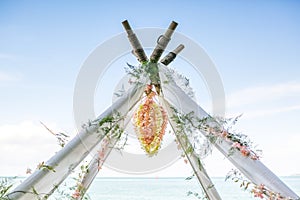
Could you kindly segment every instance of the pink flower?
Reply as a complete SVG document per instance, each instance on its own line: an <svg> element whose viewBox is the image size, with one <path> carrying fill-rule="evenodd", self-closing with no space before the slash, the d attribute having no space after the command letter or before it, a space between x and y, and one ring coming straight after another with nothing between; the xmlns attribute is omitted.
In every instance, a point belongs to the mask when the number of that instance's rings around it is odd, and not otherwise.
<svg viewBox="0 0 300 200"><path fill-rule="evenodd" d="M251 156L251 159L254 160L259 160L259 156L255 154Z"/></svg>
<svg viewBox="0 0 300 200"><path fill-rule="evenodd" d="M105 150L103 147L100 152L99 150L98 153L98 157L102 160L104 158L105 154L104 152Z"/></svg>
<svg viewBox="0 0 300 200"><path fill-rule="evenodd" d="M77 190L75 190L75 191L72 195L73 198L77 198L80 197L80 192Z"/></svg>
<svg viewBox="0 0 300 200"><path fill-rule="evenodd" d="M249 156L250 152L246 146L241 146L240 151L241 152L243 156Z"/></svg>
<svg viewBox="0 0 300 200"><path fill-rule="evenodd" d="M232 145L233 148L237 148L240 149L241 147L240 143L236 142L235 141Z"/></svg>
<svg viewBox="0 0 300 200"><path fill-rule="evenodd" d="M253 187L255 188L251 191L254 193L254 197L258 197L262 199L264 198L263 193L264 195L265 188L263 184L260 184L260 185Z"/></svg>
<svg viewBox="0 0 300 200"><path fill-rule="evenodd" d="M255 194L254 192L254 197L258 197L262 199L263 199L263 194L260 192L256 192Z"/></svg>
<svg viewBox="0 0 300 200"><path fill-rule="evenodd" d="M264 184L260 184L258 187L259 190L264 190L265 188L264 189Z"/></svg>

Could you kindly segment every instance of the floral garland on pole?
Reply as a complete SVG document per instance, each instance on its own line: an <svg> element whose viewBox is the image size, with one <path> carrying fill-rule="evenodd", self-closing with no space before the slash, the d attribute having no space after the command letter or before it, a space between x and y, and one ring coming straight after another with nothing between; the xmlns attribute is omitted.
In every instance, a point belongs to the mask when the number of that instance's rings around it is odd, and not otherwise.
<svg viewBox="0 0 300 200"><path fill-rule="evenodd" d="M178 112L175 108L172 108L174 113L172 118L179 126L186 127L192 127L201 131L204 133L211 143L220 142L224 140L228 141L232 143L230 152L228 156L232 155L236 149L244 156L254 160L260 159L261 150L252 150L252 143L246 135L238 133L231 132L232 127L237 121L240 116L233 118L229 119L215 118L210 116L200 119L195 117L193 112L186 114ZM248 191L253 194L253 197L264 199L273 200L294 200L293 198L287 197L282 196L280 193L272 191L263 184L257 185L243 177L241 173L237 170L231 170L227 175L225 180L230 179L235 182L240 182L240 187L243 189ZM196 197L203 198L197 193ZM193 192L189 192L188 195L194 194ZM187 178L189 181L193 176ZM190 150L193 151L193 149Z"/></svg>
<svg viewBox="0 0 300 200"><path fill-rule="evenodd" d="M248 157L249 157L254 160L259 160L261 156L262 152L262 151L258 149L254 149L252 145L253 143L248 137L247 135L239 133L235 133L232 129L232 127L238 120L241 116L241 115L238 116L234 118L227 119L208 117L207 118L203 120L208 122L206 123L216 122L221 125L219 125L214 127L207 126L209 127L204 128L205 132L206 130L210 136L216 137L232 143L231 148L231 149L228 156L229 156L234 153L234 150L238 150L243 156ZM223 128L218 128L221 127Z"/></svg>
<svg viewBox="0 0 300 200"><path fill-rule="evenodd" d="M248 157L254 160L258 160L260 158L261 150L257 150L252 148L252 143L248 137L248 136L244 134L236 133L232 131L232 127L237 121L240 116L234 118L226 119L221 118L217 117L208 116L200 119L194 116L194 111L187 114L181 113L172 107L174 114L172 118L177 124L181 124L186 127L190 127L189 129L193 128L198 130L202 132L212 144L218 142L222 142L222 139L232 143L231 150L228 156L229 156L233 153L235 149L239 151L243 156Z"/></svg>
<svg viewBox="0 0 300 200"><path fill-rule="evenodd" d="M241 172L236 169L232 169L226 176L225 181L227 181L229 179L237 183L240 183L240 188L246 191L248 191L256 198L272 200L294 200L294 199L287 197L282 196L281 194L270 190L263 184L261 184L257 185L251 182L243 176Z"/></svg>
<svg viewBox="0 0 300 200"><path fill-rule="evenodd" d="M89 173L88 166L87 164L82 164L80 167L80 172L79 172L77 177L75 178L76 182L76 186L72 187L71 189L74 191L71 196L71 199L74 200L78 199L79 197L83 197L83 199L88 200L89 198L85 196L86 190L86 188L82 185L81 181L83 178L85 174Z"/></svg>
<svg viewBox="0 0 300 200"><path fill-rule="evenodd" d="M81 183L82 178L85 174L89 173L88 169L88 165L83 161L79 168L81 169L77 177L73 179L76 181L75 186L70 187L66 187L66 182L64 186L60 185L61 186L55 185L53 186L53 190L55 190L55 194L61 199L70 199L75 200L80 197L85 200L91 199L86 194L86 190ZM124 131L118 123L125 118L120 115L121 114L117 112L112 115L99 120L90 121L82 126L87 129L88 127L96 124L99 125L98 134L100 134L100 130L104 135L107 146L109 142L109 138L115 138L119 139ZM3 178L5 179L0 179L0 200L10 200L7 196L14 185L10 179ZM56 137L58 142L59 146L63 148L68 141L69 136L63 133L56 134L43 123L41 123L50 133ZM46 170L51 171L55 174L55 166L51 166L42 161L37 165L36 170ZM38 191L33 187L31 191L21 191L24 193L30 193L34 195L36 199L42 199L41 195L45 200L50 196L47 194L43 194ZM99 166L98 170L100 170L103 160L103 155L102 149L98 152L99 162ZM32 169L28 168L26 170L26 174L32 174Z"/></svg>

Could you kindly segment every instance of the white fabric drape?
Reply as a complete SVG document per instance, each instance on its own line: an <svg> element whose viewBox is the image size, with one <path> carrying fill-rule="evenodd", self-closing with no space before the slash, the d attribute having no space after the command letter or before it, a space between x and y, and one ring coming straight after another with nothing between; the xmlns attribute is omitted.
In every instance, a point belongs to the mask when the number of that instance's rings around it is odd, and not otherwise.
<svg viewBox="0 0 300 200"><path fill-rule="evenodd" d="M86 173L81 181L81 185L80 186L85 189L81 194L83 196L78 196L78 200L83 198L84 194L89 188L95 178L101 169L104 163L118 141L119 140L115 137L107 137L102 140L100 144L97 145L96 149L98 149L98 153L94 155L88 166L88 168L87 173ZM122 123L119 123L120 128L124 130L125 130L128 124L131 120L131 114L127 114L127 115Z"/></svg>
<svg viewBox="0 0 300 200"><path fill-rule="evenodd" d="M280 193L281 195L295 199L299 199L298 195L295 193L284 183L271 171L259 160L254 160L248 157L243 156L239 151L235 151L233 155L228 156L232 145L231 141L222 140L223 141L215 143L214 144L219 151L226 157L252 182L257 185L263 184L272 191L275 192ZM161 70L160 74L162 85L162 89L165 100L173 107L179 111L187 114L193 112L195 117L200 119L210 116L204 110L173 82L168 79L166 75L167 71L165 66L161 66Z"/></svg>
<svg viewBox="0 0 300 200"><path fill-rule="evenodd" d="M204 167L201 162L200 158L201 157L194 152L196 151L194 151L190 153L185 153L186 156L193 169L194 172L198 180L201 185L206 196L209 200L221 200L221 198L213 184ZM186 134L184 133L179 133L177 129L176 123L174 121L170 120L171 115L172 116L173 112L169 103L163 99L163 104L165 107L169 117L169 121L176 137L184 151L185 152L187 152L188 145L192 144L188 142L187 146L185 140L184 142L184 138L188 138L187 134L185 137L181 137L181 134Z"/></svg>
<svg viewBox="0 0 300 200"><path fill-rule="evenodd" d="M7 196L10 199L27 200L36 199L36 191L40 198L48 197L68 176L77 165L95 148L101 148L100 142L106 136L99 128L99 123L92 123L85 128L60 151L47 161L45 164L54 168L55 172L48 169L39 169L18 186ZM220 138L221 142L214 143L217 149L222 153L252 182L257 185L263 184L272 191L280 193L281 195L295 199L299 199L299 197L259 160L255 160L244 156L238 151L228 156L232 146L232 142ZM210 116L173 81L168 79L166 75L167 71L165 66L161 66L161 78L163 98L162 100L170 118L172 115L171 107L185 114L193 112L194 116L201 119ZM144 90L144 86L132 88L119 99L109 108L97 118L98 121L112 115L117 112L121 114L121 116L125 116L139 100ZM201 163L199 155L192 153L188 158L196 174L199 181L208 197L212 200L217 200L221 199ZM90 173L83 181L87 189L92 182L98 171L99 164L96 156L90 164ZM104 161L110 152L108 148L104 150ZM170 123L176 133L176 124L170 120ZM178 141L181 142L181 138L177 135ZM205 137L208 133L202 132ZM115 144L115 140L110 144ZM191 143L194 141L188 141Z"/></svg>
<svg viewBox="0 0 300 200"><path fill-rule="evenodd" d="M27 200L37 199L36 198L35 190L38 193L40 198L46 197L52 193L68 176L72 171L89 153L103 138L104 134L99 128L99 123L93 123L85 128L61 150L48 160L45 164L54 168L56 172L50 171L47 169L41 169L37 170L23 182L19 185L9 194L6 196L10 199ZM99 121L104 118L112 115L117 112L121 114L121 116L125 116L128 112L136 103L139 99L144 91L144 86L132 88L96 119Z"/></svg>

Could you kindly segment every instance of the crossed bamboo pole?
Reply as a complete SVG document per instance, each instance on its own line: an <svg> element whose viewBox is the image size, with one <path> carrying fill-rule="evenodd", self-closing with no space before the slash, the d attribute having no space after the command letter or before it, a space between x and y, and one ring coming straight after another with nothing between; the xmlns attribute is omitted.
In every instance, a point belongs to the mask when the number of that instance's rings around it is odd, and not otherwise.
<svg viewBox="0 0 300 200"><path fill-rule="evenodd" d="M105 145L102 141L101 143L99 151L103 152L104 156L102 158L97 155L95 155L89 165L88 170L81 182L80 186L86 189L81 193L82 195L77 197L77 199L82 199L85 191L89 188L99 171L106 159L109 155L112 149L117 142L115 138L110 139L110 145ZM191 155L186 153L188 160L191 165L194 172L205 193L207 198L213 200L217 200L221 199L219 195L207 173L196 154L192 153ZM177 22L172 22L167 30L164 35L160 36L158 40L157 44L150 58L150 62L156 65L162 54L166 48L168 43L171 39L171 36L177 26ZM131 28L127 20L122 23L128 35L128 38L133 48L132 53L136 56L138 61L142 64L145 64L149 61L137 37ZM177 54L181 52L184 47L181 43L177 48L167 54L161 61L164 65L168 65L176 58ZM183 145L182 137L176 133L176 137L181 145L185 153L187 147ZM171 120L170 122L175 134L176 132L176 125ZM168 104L167 111L169 116L173 115ZM156 87L160 88L160 80L157 82L153 83ZM127 126L128 120L125 123L125 127ZM151 66L155 67L154 65Z"/></svg>

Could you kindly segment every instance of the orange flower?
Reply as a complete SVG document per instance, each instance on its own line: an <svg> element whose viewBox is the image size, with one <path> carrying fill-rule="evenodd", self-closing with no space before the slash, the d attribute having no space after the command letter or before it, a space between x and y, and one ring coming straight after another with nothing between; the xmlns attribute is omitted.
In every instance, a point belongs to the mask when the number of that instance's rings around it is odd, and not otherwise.
<svg viewBox="0 0 300 200"><path fill-rule="evenodd" d="M163 136L165 134L165 130L167 125L167 117L166 113L163 108L156 103L154 99L156 93L152 89L152 85L147 85L145 90L146 98L143 104L141 104L134 114L133 122L135 127L135 131L141 144L143 148L149 155L153 155L157 153L157 152L160 147Z"/></svg>
<svg viewBox="0 0 300 200"><path fill-rule="evenodd" d="M225 130L223 130L221 134L221 137L226 138L227 138L228 134L229 133Z"/></svg>
<svg viewBox="0 0 300 200"><path fill-rule="evenodd" d="M241 146L240 151L241 152L243 156L249 156L250 152L246 146Z"/></svg>

